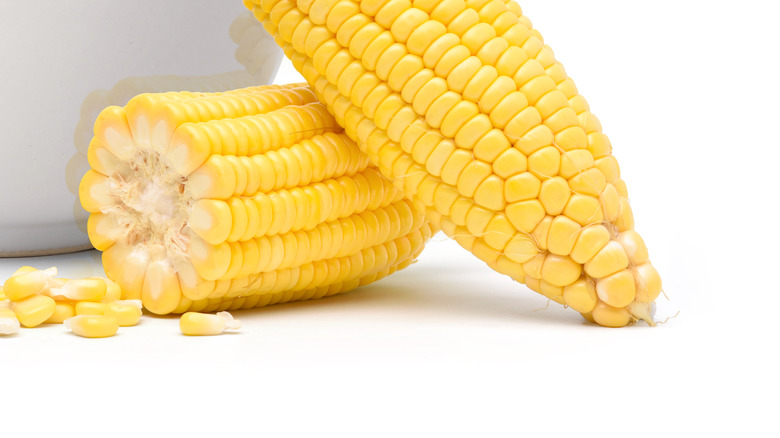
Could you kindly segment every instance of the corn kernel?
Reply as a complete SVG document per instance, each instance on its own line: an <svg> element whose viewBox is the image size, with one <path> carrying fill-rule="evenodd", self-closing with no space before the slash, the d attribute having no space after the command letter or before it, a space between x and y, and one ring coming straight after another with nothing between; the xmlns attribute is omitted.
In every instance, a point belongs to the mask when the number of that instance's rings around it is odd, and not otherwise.
<svg viewBox="0 0 780 438"><path fill-rule="evenodd" d="M0 335L12 335L18 333L20 327L20 323L16 316L14 312L6 308L0 308Z"/></svg>
<svg viewBox="0 0 780 438"><path fill-rule="evenodd" d="M78 302L75 306L76 315L94 315L92 316L104 315L107 307L107 303L99 303L84 301Z"/></svg>
<svg viewBox="0 0 780 438"><path fill-rule="evenodd" d="M66 329L79 336L89 338L102 338L114 336L117 333L119 326L117 319L111 316L95 315L79 315L64 321Z"/></svg>
<svg viewBox="0 0 780 438"><path fill-rule="evenodd" d="M44 292L47 287L49 280L57 274L56 268L52 268L42 271L27 267L22 267L13 276L6 280L3 286L4 293L7 299L14 301L20 301L28 297Z"/></svg>
<svg viewBox="0 0 780 438"><path fill-rule="evenodd" d="M61 324L66 320L76 315L76 312L73 304L65 302L57 302L55 305L55 309L54 313L50 318L45 321L46 324Z"/></svg>
<svg viewBox="0 0 780 438"><path fill-rule="evenodd" d="M183 314L180 320L180 327L182 334L190 336L203 336L218 335L229 330L238 330L241 325L239 320L235 320L229 312L220 312L215 315L192 312Z"/></svg>
<svg viewBox="0 0 780 438"><path fill-rule="evenodd" d="M50 289L49 294L53 297L58 298L62 298L74 301L88 301L99 302L105 297L107 288L106 282L102 279L98 278L87 278L85 279L72 279L66 280L64 284L60 287L55 287Z"/></svg>
<svg viewBox="0 0 780 438"><path fill-rule="evenodd" d="M127 327L136 325L139 322L142 315L142 304L140 300L130 300L126 301L117 301L106 305L105 312L105 316L111 316L116 318L120 327Z"/></svg>
<svg viewBox="0 0 780 438"><path fill-rule="evenodd" d="M17 318L22 325L29 328L36 327L48 320L55 312L56 308L56 303L51 297L40 295L34 295L15 303L13 308Z"/></svg>

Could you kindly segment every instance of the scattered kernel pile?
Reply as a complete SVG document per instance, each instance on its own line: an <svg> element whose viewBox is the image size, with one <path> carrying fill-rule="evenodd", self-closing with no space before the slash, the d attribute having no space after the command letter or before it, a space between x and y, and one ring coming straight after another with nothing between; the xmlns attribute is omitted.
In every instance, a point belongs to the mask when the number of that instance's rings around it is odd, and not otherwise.
<svg viewBox="0 0 780 438"><path fill-rule="evenodd" d="M75 335L88 338L102 338L114 336L121 327L130 327L138 324L142 316L142 303L138 300L121 300L121 288L109 278L64 279L56 278L57 268L38 270L27 265L16 271L0 288L0 335L13 335L18 333L21 327L34 328L44 324L61 324ZM215 315L188 313L181 323L183 333L189 335L216 335L225 331L239 329L241 324L226 311Z"/></svg>

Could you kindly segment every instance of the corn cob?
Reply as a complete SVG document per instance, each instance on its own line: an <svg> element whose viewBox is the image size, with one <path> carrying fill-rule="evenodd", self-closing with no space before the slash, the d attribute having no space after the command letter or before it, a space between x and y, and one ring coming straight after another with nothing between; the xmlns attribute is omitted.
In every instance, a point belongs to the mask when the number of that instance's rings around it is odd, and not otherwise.
<svg viewBox="0 0 780 438"><path fill-rule="evenodd" d="M244 4L251 9L348 134L392 182L425 211L431 221L498 272L504 273L550 299L581 312L586 318L604 326L622 327L641 318L652 326L652 303L661 291L660 276L649 262L645 244L636 232L626 190L607 136L559 62L515 2L498 0L244 0Z"/></svg>
<svg viewBox="0 0 780 438"><path fill-rule="evenodd" d="M91 213L88 224L90 241L102 252L105 274L120 285L124 299L140 299L149 311L160 314L238 309L336 294L376 280L412 263L433 231L422 214L371 165L304 84L256 87L222 93L172 93L139 95L123 107L109 107L99 115L89 153L91 169L82 180L79 193L83 207Z"/></svg>

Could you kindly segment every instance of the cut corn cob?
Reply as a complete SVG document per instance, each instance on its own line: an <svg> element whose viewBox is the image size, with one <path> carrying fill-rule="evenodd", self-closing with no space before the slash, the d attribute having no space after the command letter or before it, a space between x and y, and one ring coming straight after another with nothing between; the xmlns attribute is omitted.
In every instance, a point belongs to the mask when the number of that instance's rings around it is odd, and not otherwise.
<svg viewBox="0 0 780 438"><path fill-rule="evenodd" d="M420 212L373 167L304 84L257 87L223 93L172 93L139 95L123 107L108 107L98 118L89 152L91 168L80 185L80 199L89 216L89 236L94 246L103 252L103 263L107 276L120 285L124 299L141 299L145 308L156 314L248 308L281 302L321 297L345 291L376 280L412 263L433 231Z"/></svg>
<svg viewBox="0 0 780 438"><path fill-rule="evenodd" d="M588 105L515 2L494 0L244 0L246 6L251 9L349 135L389 179L424 210L431 221L498 272L504 273L551 299L581 312L586 318L604 326L622 327L640 318L653 325L651 305L661 291L660 277L648 260L646 246L633 230L634 223L625 188L608 140Z"/></svg>

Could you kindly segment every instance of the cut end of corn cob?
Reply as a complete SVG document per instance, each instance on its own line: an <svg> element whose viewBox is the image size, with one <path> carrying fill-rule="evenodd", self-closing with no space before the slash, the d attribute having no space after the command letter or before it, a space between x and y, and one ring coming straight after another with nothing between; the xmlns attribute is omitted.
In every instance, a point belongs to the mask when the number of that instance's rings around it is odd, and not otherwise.
<svg viewBox="0 0 780 438"><path fill-rule="evenodd" d="M369 283L413 262L432 232L423 215L369 162L304 84L265 86L220 93L171 93L139 95L123 107L108 107L98 118L89 152L91 170L84 176L80 188L80 202L89 213L89 237L96 248L102 251L105 273L121 287L125 299L140 299L149 311L160 314L247 308L287 301L323 297Z"/></svg>
<svg viewBox="0 0 780 438"><path fill-rule="evenodd" d="M511 276L552 300L571 307L602 326L619 327L641 319L652 325L651 304L661 292L661 279L649 261L645 244L633 230L634 222L625 187L609 141L570 78L517 4L510 0L362 1L353 2L276 0L244 2L272 35L324 104L382 173L425 209L433 223L497 271Z"/></svg>

